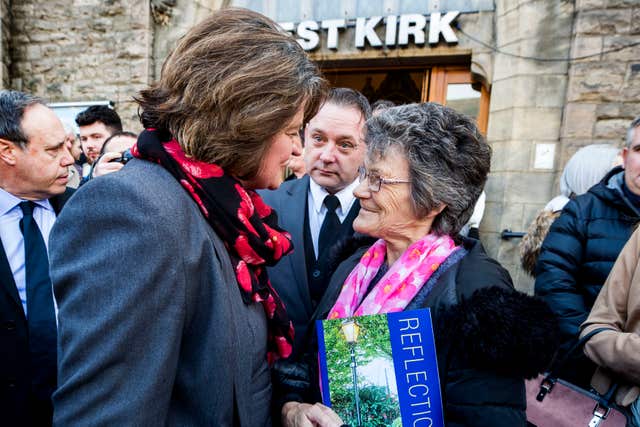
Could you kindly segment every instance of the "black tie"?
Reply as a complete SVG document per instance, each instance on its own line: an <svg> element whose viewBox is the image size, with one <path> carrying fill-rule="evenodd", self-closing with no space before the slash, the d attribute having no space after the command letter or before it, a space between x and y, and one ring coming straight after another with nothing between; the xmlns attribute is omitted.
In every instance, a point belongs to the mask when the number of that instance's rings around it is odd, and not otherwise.
<svg viewBox="0 0 640 427"><path fill-rule="evenodd" d="M318 258L337 240L339 233L341 224L335 210L340 204L339 199L334 195L327 195L323 202L328 209L320 230L318 244Z"/></svg>
<svg viewBox="0 0 640 427"><path fill-rule="evenodd" d="M23 215L19 225L24 239L26 276L27 316L33 392L41 397L48 398L55 387L56 377L56 326L51 279L50 281L48 258L45 243L39 228L33 217L34 202L20 202Z"/></svg>

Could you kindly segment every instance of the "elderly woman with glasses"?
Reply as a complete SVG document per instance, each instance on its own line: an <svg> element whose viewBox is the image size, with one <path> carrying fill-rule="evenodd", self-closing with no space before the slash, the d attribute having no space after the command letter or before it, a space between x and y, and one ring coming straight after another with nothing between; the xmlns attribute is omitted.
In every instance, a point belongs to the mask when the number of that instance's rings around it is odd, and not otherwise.
<svg viewBox="0 0 640 427"><path fill-rule="evenodd" d="M487 255L479 241L461 237L457 234L467 221L484 186L490 166L491 151L471 119L441 105L426 103L390 108L366 122L367 155L360 171L360 185L353 191L362 206L354 224L355 232L375 238L363 246L353 241L334 249L335 265L339 264L317 309L318 317L331 319L400 311L429 307L433 316L440 378L447 426L526 426L524 378L531 378L547 366L552 356L556 341L554 317L543 302L515 291L507 271ZM335 415L323 405L306 403L318 398L317 386L313 385L308 389L289 394L290 401L283 408L284 425L304 425L309 419L320 425L337 425Z"/></svg>

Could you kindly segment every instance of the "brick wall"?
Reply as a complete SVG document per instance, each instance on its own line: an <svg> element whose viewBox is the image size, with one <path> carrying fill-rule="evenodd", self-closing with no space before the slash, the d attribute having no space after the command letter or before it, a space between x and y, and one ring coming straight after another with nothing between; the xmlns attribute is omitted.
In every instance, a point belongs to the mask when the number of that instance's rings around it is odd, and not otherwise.
<svg viewBox="0 0 640 427"><path fill-rule="evenodd" d="M140 131L132 96L148 84L151 70L151 43L153 31L148 0L112 0L107 2L98 0L53 0L45 2L37 0L13 0L11 7L13 17L11 41L12 45L11 84L13 88L42 96L50 101L71 101L112 100L127 129Z"/></svg>
<svg viewBox="0 0 640 427"><path fill-rule="evenodd" d="M604 52L626 45L640 42L640 2L631 0L582 0L577 2L571 57L591 57L572 62L569 72L569 80L565 112L562 127L562 149L560 165L564 165L573 153L582 146L594 143L614 143L622 146L626 130L631 120L640 114L640 45L609 53Z"/></svg>
<svg viewBox="0 0 640 427"><path fill-rule="evenodd" d="M9 0L0 0L0 88L5 88L9 87L10 81L9 75L10 57L9 43L10 37L10 7Z"/></svg>
<svg viewBox="0 0 640 427"><path fill-rule="evenodd" d="M501 230L525 231L537 212L552 197L555 174L553 167L545 169L535 168L535 148L539 144L558 144L566 90L568 65L566 61L544 62L497 53L494 56L494 67L489 119L488 140L493 149L492 170L486 189L487 200L485 213L481 226L481 236L490 255L497 258L511 273L517 288L533 292L533 281L521 270L518 246L519 239L501 240L500 235ZM500 50L524 57L565 58L569 55L572 23L573 2L553 0L496 0L496 44Z"/></svg>

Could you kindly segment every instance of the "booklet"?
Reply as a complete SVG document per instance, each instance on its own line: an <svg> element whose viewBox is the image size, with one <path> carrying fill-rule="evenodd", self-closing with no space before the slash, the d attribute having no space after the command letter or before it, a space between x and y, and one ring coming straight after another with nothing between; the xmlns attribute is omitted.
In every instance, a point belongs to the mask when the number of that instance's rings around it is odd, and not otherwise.
<svg viewBox="0 0 640 427"><path fill-rule="evenodd" d="M429 308L409 311L329 320L316 321L319 350L319 362L323 403L338 413L344 422L354 427L381 426L439 427L444 426L443 411L432 322Z"/></svg>

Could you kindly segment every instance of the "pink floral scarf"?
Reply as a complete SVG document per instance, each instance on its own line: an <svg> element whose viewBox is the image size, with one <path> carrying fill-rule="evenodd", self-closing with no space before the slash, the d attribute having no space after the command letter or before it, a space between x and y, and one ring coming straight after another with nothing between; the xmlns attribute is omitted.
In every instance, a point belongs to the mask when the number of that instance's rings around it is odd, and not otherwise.
<svg viewBox="0 0 640 427"><path fill-rule="evenodd" d="M429 234L410 245L407 249L379 281L367 296L363 299L372 280L385 260L386 252L386 243L381 239L375 242L364 254L357 265L347 278L335 304L329 312L329 319L402 311L415 296L425 283L449 255L459 248L449 236L440 236Z"/></svg>

